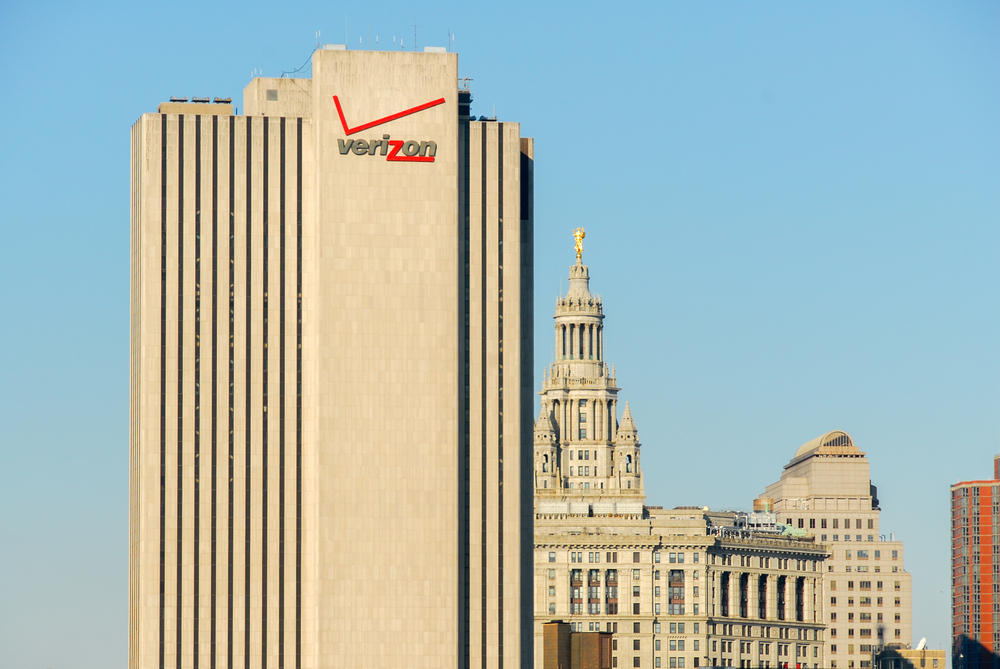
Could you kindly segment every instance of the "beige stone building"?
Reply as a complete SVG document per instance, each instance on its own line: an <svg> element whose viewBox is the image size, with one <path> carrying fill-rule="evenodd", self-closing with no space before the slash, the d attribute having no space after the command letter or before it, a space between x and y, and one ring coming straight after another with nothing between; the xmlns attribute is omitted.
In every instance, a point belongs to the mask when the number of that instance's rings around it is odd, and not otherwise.
<svg viewBox="0 0 1000 669"><path fill-rule="evenodd" d="M531 491L530 445L532 344L532 140L521 137L519 124L470 117L471 94L459 88L455 53L362 52L333 47L315 51L311 79L256 78L245 88L242 117L225 102L176 100L140 117L132 129L131 244L132 255L130 481L130 668L324 669L336 667L528 667L532 663Z"/></svg>
<svg viewBox="0 0 1000 669"><path fill-rule="evenodd" d="M826 623L822 584L828 552L814 537L784 535L770 513L711 512L705 507L683 507L670 510L646 506L641 464L641 445L636 424L627 403L618 419L619 386L605 359L602 300L589 289L589 270L579 257L570 269L569 292L557 300L555 319L555 360L546 371L541 393L541 412L535 424L533 469L535 501L535 665L544 666L544 626L551 621L566 621L575 632L612 632L612 666L690 668L709 666L770 667L825 666Z"/></svg>
<svg viewBox="0 0 1000 669"><path fill-rule="evenodd" d="M918 644L918 647L914 649L895 647L890 646L875 656L875 669L947 669L947 652L942 649L927 649Z"/></svg>
<svg viewBox="0 0 1000 669"><path fill-rule="evenodd" d="M828 546L831 556L827 561L823 592L829 630L826 642L826 651L831 669L857 669L871 667L872 651L887 644L909 645L912 641L911 575L904 568L903 543L881 533L879 517L880 510L876 487L871 484L869 461L846 432L832 431L803 444L785 466L780 480L769 486L754 507L772 509L780 521Z"/></svg>

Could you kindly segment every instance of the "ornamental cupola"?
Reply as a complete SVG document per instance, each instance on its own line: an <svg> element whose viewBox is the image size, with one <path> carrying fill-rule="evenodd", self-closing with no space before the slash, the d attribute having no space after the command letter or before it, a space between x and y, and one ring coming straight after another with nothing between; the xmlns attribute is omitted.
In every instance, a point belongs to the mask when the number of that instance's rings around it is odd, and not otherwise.
<svg viewBox="0 0 1000 669"><path fill-rule="evenodd" d="M552 420L550 408L543 402L534 430L534 464L535 486L537 490L551 490L554 494L558 489L559 485L558 440Z"/></svg>
<svg viewBox="0 0 1000 669"><path fill-rule="evenodd" d="M637 430L627 401L615 441L615 467L617 474L615 482L620 490L641 493L642 489L642 483L640 463L640 444Z"/></svg>

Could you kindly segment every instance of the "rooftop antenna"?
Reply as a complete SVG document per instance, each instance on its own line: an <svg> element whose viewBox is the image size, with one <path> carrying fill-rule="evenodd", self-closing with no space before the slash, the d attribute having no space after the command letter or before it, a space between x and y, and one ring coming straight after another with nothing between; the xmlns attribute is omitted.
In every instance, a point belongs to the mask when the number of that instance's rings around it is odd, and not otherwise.
<svg viewBox="0 0 1000 669"><path fill-rule="evenodd" d="M321 44L321 31L316 31L315 35L316 39L316 49L320 48Z"/></svg>
<svg viewBox="0 0 1000 669"><path fill-rule="evenodd" d="M348 30L348 18L346 13L345 15L345 47L349 47Z"/></svg>

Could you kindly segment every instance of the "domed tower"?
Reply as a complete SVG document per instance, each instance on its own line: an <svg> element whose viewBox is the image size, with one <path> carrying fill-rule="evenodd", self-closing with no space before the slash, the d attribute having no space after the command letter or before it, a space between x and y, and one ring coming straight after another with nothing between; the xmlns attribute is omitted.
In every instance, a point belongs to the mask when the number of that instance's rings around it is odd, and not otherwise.
<svg viewBox="0 0 1000 669"><path fill-rule="evenodd" d="M539 425L550 425L555 437L552 447L548 447L547 436L536 427L536 459L545 454L552 454L557 464L554 479L538 476L540 465L536 465L536 499L540 502L539 513L550 513L541 509L541 500L547 500L543 506L556 514L557 500L569 503L575 515L586 508L589 514L616 513L615 499L623 495L630 497L629 510L638 502L641 514L642 490L638 464L638 439L630 412L626 412L628 430L619 443L620 429L617 420L618 389L613 369L609 371L604 355L603 310L601 298L590 291L588 267L581 262L583 229L577 229L577 260L569 271L569 291L557 299L555 316L555 360L545 371L541 394L545 422L539 417ZM620 444L627 457L621 458L616 452ZM627 473L618 469L627 466L632 470Z"/></svg>
<svg viewBox="0 0 1000 669"><path fill-rule="evenodd" d="M558 445L555 429L551 419L551 410L543 401L541 411L534 428L534 472L535 488L538 493L554 495L558 494L559 482Z"/></svg>

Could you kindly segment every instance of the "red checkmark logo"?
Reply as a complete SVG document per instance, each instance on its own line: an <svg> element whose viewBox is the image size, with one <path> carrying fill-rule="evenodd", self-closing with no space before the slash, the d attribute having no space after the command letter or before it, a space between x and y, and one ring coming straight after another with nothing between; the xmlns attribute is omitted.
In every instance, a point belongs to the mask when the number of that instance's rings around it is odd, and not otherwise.
<svg viewBox="0 0 1000 669"><path fill-rule="evenodd" d="M377 126L433 107L444 103L446 101L443 97L396 113L352 128L348 124L341 104L337 95L332 96L344 131L348 136Z"/></svg>

